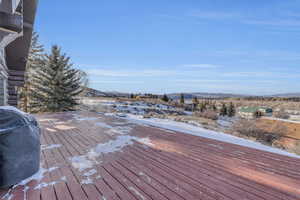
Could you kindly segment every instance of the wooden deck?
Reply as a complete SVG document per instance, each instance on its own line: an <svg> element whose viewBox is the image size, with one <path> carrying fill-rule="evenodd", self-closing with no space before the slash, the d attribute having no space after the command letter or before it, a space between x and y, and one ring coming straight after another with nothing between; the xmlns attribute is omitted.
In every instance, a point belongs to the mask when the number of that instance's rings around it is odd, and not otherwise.
<svg viewBox="0 0 300 200"><path fill-rule="evenodd" d="M21 184L8 191L0 191L0 199L15 200L25 199L36 200L75 200L109 200L113 199L132 200L172 200L183 199L188 200L199 199L210 200L215 199L242 200L246 199L283 200L295 200L300 199L300 159L292 158L208 139L141 125L133 124L125 120L94 113L67 113L43 115L37 116L43 129L42 138L43 152L42 150L41 176L25 184ZM136 140L130 140L126 146L121 141L115 143L120 138L126 139L135 138L140 138ZM116 152L110 152L113 148Z"/></svg>

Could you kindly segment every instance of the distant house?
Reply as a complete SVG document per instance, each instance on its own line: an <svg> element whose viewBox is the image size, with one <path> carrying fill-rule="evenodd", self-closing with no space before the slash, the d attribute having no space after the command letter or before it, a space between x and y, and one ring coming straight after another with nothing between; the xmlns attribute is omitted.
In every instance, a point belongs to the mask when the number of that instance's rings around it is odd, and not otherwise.
<svg viewBox="0 0 300 200"><path fill-rule="evenodd" d="M8 105L17 106L17 93L16 88L23 85L24 81L24 74L29 50L30 46L34 20L36 11L37 0L0 0L0 106L4 105Z"/></svg>
<svg viewBox="0 0 300 200"><path fill-rule="evenodd" d="M252 119L256 117L257 113L261 114L261 116L272 116L273 112L274 111L270 108L266 107L252 107L248 106L250 107L240 107L238 111L238 115L242 118L248 119Z"/></svg>

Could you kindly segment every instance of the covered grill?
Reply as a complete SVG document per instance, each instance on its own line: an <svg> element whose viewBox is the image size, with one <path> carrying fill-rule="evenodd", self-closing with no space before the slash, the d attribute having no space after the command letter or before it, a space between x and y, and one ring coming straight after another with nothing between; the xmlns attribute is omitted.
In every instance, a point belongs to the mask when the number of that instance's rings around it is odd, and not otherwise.
<svg viewBox="0 0 300 200"><path fill-rule="evenodd" d="M40 130L37 122L34 117L28 114L22 112L13 107L6 106L2 107L0 105L0 188L3 188L11 186L31 176L36 173L39 169L40 163Z"/></svg>

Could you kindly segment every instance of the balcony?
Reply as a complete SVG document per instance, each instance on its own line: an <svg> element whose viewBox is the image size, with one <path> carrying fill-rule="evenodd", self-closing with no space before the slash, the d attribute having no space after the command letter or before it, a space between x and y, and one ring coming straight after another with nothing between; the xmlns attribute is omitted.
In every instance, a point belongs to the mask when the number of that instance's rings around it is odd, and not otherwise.
<svg viewBox="0 0 300 200"><path fill-rule="evenodd" d="M65 199L69 200L110 199L142 200L155 199L166 200L203 199L207 200L220 199L238 200L243 199L281 199L292 200L300 198L299 186L300 182L300 162L299 158L294 158L206 138L144 125L123 119L90 112L64 112L66 113L41 114L36 116L42 129L41 141L42 145L41 164L41 171L34 176L22 182L11 189L0 190L0 199L10 199L21 200L25 199L42 200L49 199L54 200Z"/></svg>
<svg viewBox="0 0 300 200"><path fill-rule="evenodd" d="M13 14L9 14L2 12L0 12L0 25L1 31L8 32L13 32L20 33L22 31L23 27L23 18L22 14L18 13Z"/></svg>
<svg viewBox="0 0 300 200"><path fill-rule="evenodd" d="M17 9L21 1L22 0L1 0L0 3L0 12L2 12L10 14L16 13L15 12Z"/></svg>

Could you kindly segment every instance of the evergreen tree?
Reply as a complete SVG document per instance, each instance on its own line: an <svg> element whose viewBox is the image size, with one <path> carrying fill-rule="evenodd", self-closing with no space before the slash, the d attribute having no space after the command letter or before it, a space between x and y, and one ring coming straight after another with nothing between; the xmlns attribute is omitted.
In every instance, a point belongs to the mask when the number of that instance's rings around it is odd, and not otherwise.
<svg viewBox="0 0 300 200"><path fill-rule="evenodd" d="M35 71L39 70L41 61L44 57L44 50L43 45L39 45L39 35L35 32L33 32L31 42L31 44L28 56L25 73L24 81L24 85L23 87L18 89L19 101L19 108L26 112L31 112L32 103L33 104L34 104L31 91L32 91L32 87L33 75Z"/></svg>
<svg viewBox="0 0 300 200"><path fill-rule="evenodd" d="M263 116L262 112L258 110L254 112L254 116L255 118L259 118Z"/></svg>
<svg viewBox="0 0 300 200"><path fill-rule="evenodd" d="M180 97L180 103L183 104L185 103L184 94L181 94Z"/></svg>
<svg viewBox="0 0 300 200"><path fill-rule="evenodd" d="M57 45L53 46L50 54L46 56L44 60L42 60L40 69L35 72L33 76L33 84L32 92L35 104L34 107L36 112L57 112L74 110L74 108L77 104L76 100L76 96L83 91L82 83L83 79L82 74L80 71L73 68L72 64L70 64L70 58L65 55L61 53L61 49Z"/></svg>
<svg viewBox="0 0 300 200"><path fill-rule="evenodd" d="M227 108L225 104L223 102L222 107L220 111L220 115L222 116L226 116L227 114Z"/></svg>
<svg viewBox="0 0 300 200"><path fill-rule="evenodd" d="M227 115L230 117L236 116L235 115L235 111L236 113L235 109L234 104L231 102L227 111Z"/></svg>
<svg viewBox="0 0 300 200"><path fill-rule="evenodd" d="M212 107L213 111L217 111L217 107L215 101L212 105Z"/></svg>
<svg viewBox="0 0 300 200"><path fill-rule="evenodd" d="M206 110L206 106L205 103L202 102L199 106L200 112L204 112Z"/></svg>
<svg viewBox="0 0 300 200"><path fill-rule="evenodd" d="M197 97L194 97L192 101L194 103L192 104L198 105L199 103L199 101Z"/></svg>
<svg viewBox="0 0 300 200"><path fill-rule="evenodd" d="M131 93L130 96L131 99L135 99L133 98L135 97L133 93Z"/></svg>
<svg viewBox="0 0 300 200"><path fill-rule="evenodd" d="M165 94L164 94L162 98L163 101L168 102L169 100L168 96Z"/></svg>
<svg viewBox="0 0 300 200"><path fill-rule="evenodd" d="M197 97L195 96L192 101L193 105L193 110L195 110L195 107L196 109L199 103L199 101Z"/></svg>

